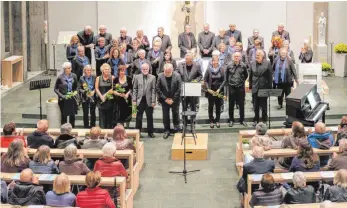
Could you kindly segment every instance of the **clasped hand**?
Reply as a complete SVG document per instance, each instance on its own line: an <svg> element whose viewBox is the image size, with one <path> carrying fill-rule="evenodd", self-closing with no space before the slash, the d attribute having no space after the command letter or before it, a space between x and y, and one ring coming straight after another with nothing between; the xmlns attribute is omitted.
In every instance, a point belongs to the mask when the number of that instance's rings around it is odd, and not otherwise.
<svg viewBox="0 0 347 208"><path fill-rule="evenodd" d="M173 101L171 98L167 98L165 101L167 104L172 105Z"/></svg>

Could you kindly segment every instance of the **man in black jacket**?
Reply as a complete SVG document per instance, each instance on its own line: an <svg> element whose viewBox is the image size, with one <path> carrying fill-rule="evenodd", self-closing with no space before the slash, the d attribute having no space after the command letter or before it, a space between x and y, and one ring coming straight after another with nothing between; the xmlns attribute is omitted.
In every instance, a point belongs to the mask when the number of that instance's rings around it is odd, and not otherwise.
<svg viewBox="0 0 347 208"><path fill-rule="evenodd" d="M78 33L77 35L79 39L81 44L85 47L85 53L89 60L91 65L92 59L91 48L94 48L94 32L92 30L91 26L87 25L89 26L85 26L84 30L79 32Z"/></svg>
<svg viewBox="0 0 347 208"><path fill-rule="evenodd" d="M49 124L47 120L39 120L37 123L37 129L27 137L28 146L31 148L33 148L37 149L42 145L46 145L53 149L54 146L54 141L52 137L48 134L47 133L48 127L49 129Z"/></svg>

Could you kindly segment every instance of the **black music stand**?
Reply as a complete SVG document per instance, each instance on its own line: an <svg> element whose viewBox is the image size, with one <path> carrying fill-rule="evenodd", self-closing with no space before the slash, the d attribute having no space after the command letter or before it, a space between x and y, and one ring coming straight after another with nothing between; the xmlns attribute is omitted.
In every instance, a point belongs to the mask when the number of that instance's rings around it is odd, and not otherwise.
<svg viewBox="0 0 347 208"><path fill-rule="evenodd" d="M50 85L51 79L41 79L43 80L38 80L30 81L30 86L29 90L39 90L40 94L40 99L39 97L40 101L39 101L40 103L40 120L42 120L42 105L41 101L42 101L41 89L48 88L50 88Z"/></svg>
<svg viewBox="0 0 347 208"><path fill-rule="evenodd" d="M281 89L259 89L258 93L258 97L264 97L269 98L268 105L270 106L268 107L269 113L269 130L271 127L271 112L270 97L277 97L281 96L283 90Z"/></svg>

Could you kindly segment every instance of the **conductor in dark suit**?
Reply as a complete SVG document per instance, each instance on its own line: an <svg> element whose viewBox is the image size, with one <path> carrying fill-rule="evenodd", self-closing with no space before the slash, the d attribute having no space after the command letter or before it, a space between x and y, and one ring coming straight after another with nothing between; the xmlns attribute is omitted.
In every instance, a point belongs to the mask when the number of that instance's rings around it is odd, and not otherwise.
<svg viewBox="0 0 347 208"><path fill-rule="evenodd" d="M205 23L203 27L204 31L198 34L198 46L200 51L201 57L212 57L213 44L213 40L215 36L215 34L214 33L209 31L209 24Z"/></svg>
<svg viewBox="0 0 347 208"><path fill-rule="evenodd" d="M219 31L219 35L214 37L213 40L213 45L212 43L213 49L214 50L219 50L219 47L217 47L221 44L219 43L225 43L223 44L228 45L229 43L229 36L227 36L224 28L221 28Z"/></svg>
<svg viewBox="0 0 347 208"><path fill-rule="evenodd" d="M255 61L250 64L249 87L252 91L252 94L254 102L254 112L255 114L253 126L255 127L255 126L259 121L259 113L260 107L262 110L262 121L265 122L267 121L267 98L259 97L258 96L258 91L261 89L271 89L272 87L272 82L273 78L272 73L272 69L271 65L269 61L265 59L263 59L264 55L264 54L263 50L257 50L256 53L256 61Z"/></svg>
<svg viewBox="0 0 347 208"><path fill-rule="evenodd" d="M154 130L153 125L153 110L156 104L156 79L154 75L149 74L149 65L145 62L141 67L142 74L139 74L134 77L133 92L132 99L133 105L137 105L136 124L136 129L142 130L142 123L143 113L146 112L147 122L147 128L148 136L154 139L155 135L153 133Z"/></svg>
<svg viewBox="0 0 347 208"><path fill-rule="evenodd" d="M159 27L158 30L158 35L153 37L152 41L153 43L155 38L160 38L162 42L161 46L161 50L164 52L166 52L166 50L171 50L172 48L172 46L170 36L164 34L164 29L163 27Z"/></svg>
<svg viewBox="0 0 347 208"><path fill-rule="evenodd" d="M178 38L178 45L180 49L180 57L183 58L184 58L186 54L189 50L196 49L197 45L196 40L194 35L191 31L191 27L190 25L186 25L185 28L185 32L181 33Z"/></svg>
<svg viewBox="0 0 347 208"><path fill-rule="evenodd" d="M85 47L83 46L78 46L77 50L77 54L73 60L72 61L72 73L73 73L77 76L78 80L82 76L84 67L89 64L90 64L90 60L89 59L85 54Z"/></svg>
<svg viewBox="0 0 347 208"><path fill-rule="evenodd" d="M282 40L288 40L290 43L290 36L288 31L284 30L284 24L282 23L281 22L278 26L278 30L277 30L272 33L272 37L276 36L280 36Z"/></svg>
<svg viewBox="0 0 347 208"><path fill-rule="evenodd" d="M91 26L87 25L89 26L85 26L84 30L79 32L78 33L77 35L80 41L81 45L83 45L85 48L85 54L88 58L90 62L90 64L92 63L92 59L91 48L94 48L94 33L92 30Z"/></svg>
<svg viewBox="0 0 347 208"><path fill-rule="evenodd" d="M259 36L259 32L258 29L254 29L253 32L253 36L249 37L248 40L247 54L249 54L249 51L255 47L255 41L257 40L261 41L260 42L261 49L264 49L264 41L263 37Z"/></svg>
<svg viewBox="0 0 347 208"><path fill-rule="evenodd" d="M236 31L236 26L235 24L231 24L229 25L230 31L229 29L226 33L226 35L230 37L234 37L236 41L237 42L241 42L242 44L242 36L241 31L237 30Z"/></svg>
<svg viewBox="0 0 347 208"><path fill-rule="evenodd" d="M98 41L100 37L103 37L105 40L105 46L109 47L112 43L112 35L113 34L105 32L107 31L107 30L105 25L100 25L99 28L99 34L95 35L94 40L94 44L97 46L99 46Z"/></svg>
<svg viewBox="0 0 347 208"><path fill-rule="evenodd" d="M133 76L138 75L136 74L141 74L141 66L145 63L149 64L150 68L149 66L149 73L152 74L152 70L151 63L148 59L145 58L145 55L146 53L144 49L139 49L137 53L138 55L138 59L134 60L133 65Z"/></svg>
<svg viewBox="0 0 347 208"><path fill-rule="evenodd" d="M158 95L158 100L162 107L163 116L164 132L163 138L166 139L170 136L170 108L172 112L174 129L176 131L180 130L179 108L181 89L181 78L178 73L173 71L173 67L172 64L164 64L164 72L159 74L156 86L156 90Z"/></svg>

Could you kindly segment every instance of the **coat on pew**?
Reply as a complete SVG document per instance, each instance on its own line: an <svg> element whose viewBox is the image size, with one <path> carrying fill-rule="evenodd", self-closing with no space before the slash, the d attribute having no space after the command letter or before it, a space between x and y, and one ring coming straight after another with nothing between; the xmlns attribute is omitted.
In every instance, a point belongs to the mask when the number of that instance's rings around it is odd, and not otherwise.
<svg viewBox="0 0 347 208"><path fill-rule="evenodd" d="M9 189L8 197L9 199L9 204L24 206L35 205L46 205L46 199L45 194L41 185L31 183L27 182L16 181L14 187Z"/></svg>

